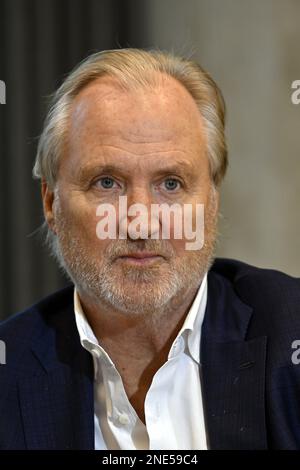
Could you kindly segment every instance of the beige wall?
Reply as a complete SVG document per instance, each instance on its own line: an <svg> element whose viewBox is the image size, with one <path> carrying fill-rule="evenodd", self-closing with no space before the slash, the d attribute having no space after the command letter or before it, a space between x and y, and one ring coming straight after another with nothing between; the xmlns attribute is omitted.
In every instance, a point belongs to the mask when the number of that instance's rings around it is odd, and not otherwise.
<svg viewBox="0 0 300 470"><path fill-rule="evenodd" d="M300 192L300 107L291 103L291 83L300 77L300 0L152 0L147 2L148 34L148 44L179 53L190 54L192 50L195 57L213 76L223 91L227 105L228 117L227 133L229 146L230 167L222 191L222 211L224 218L220 224L221 234L218 255L240 259L255 265L276 268L300 277L300 219L299 214Z"/></svg>

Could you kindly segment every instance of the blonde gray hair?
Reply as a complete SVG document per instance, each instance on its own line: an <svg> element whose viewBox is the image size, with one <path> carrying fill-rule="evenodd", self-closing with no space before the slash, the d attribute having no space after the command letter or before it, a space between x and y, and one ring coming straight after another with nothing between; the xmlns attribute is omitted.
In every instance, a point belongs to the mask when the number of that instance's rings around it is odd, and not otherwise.
<svg viewBox="0 0 300 470"><path fill-rule="evenodd" d="M225 125L225 104L221 91L209 74L194 61L173 55L173 54L155 50L129 49L108 50L92 54L71 72L53 96L50 110L46 118L43 130L39 140L33 172L33 177L44 179L52 190L55 186L59 164L65 147L72 105L75 98L84 87L94 80L103 76L114 77L125 90L134 89L138 87L155 87L159 76L164 75L173 77L185 87L194 99L202 116L207 140L207 152L210 165L211 177L215 187L219 186L225 174L228 162L227 151L224 129Z"/></svg>

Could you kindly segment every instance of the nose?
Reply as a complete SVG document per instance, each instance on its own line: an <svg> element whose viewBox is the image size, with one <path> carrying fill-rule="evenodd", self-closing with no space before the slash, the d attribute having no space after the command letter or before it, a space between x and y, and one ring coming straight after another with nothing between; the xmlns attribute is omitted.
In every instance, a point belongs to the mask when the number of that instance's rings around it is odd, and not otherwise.
<svg viewBox="0 0 300 470"><path fill-rule="evenodd" d="M151 205L153 201L152 198L151 190L148 188L146 184L141 184L139 185L128 189L127 195L127 199L128 207L129 207L136 204L140 204L146 207L148 211L148 213L151 209Z"/></svg>
<svg viewBox="0 0 300 470"><path fill-rule="evenodd" d="M126 221L127 225L127 237L133 239L144 239L151 238L155 232L159 231L158 221L151 220L151 207L153 203L153 197L149 188L145 185L139 184L129 189L127 193L127 217Z"/></svg>

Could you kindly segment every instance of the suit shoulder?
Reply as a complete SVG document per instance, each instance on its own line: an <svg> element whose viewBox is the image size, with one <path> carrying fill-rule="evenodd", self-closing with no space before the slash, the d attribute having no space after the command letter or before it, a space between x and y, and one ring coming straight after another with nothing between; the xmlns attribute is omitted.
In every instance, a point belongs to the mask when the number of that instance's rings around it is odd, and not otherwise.
<svg viewBox="0 0 300 470"><path fill-rule="evenodd" d="M217 258L212 268L212 270L229 280L235 290L247 297L266 297L270 295L274 298L281 299L289 300L294 301L293 295L298 299L300 295L300 279L289 275L278 270L256 267L240 261L231 259Z"/></svg>
<svg viewBox="0 0 300 470"><path fill-rule="evenodd" d="M239 298L253 309L255 321L267 324L269 329L273 331L277 329L279 334L281 328L294 326L300 333L300 279L273 269L267 269L255 267L239 261L223 259L219 258L211 268L217 273L227 280Z"/></svg>
<svg viewBox="0 0 300 470"><path fill-rule="evenodd" d="M291 345L295 339L300 339L300 280L279 271L254 267L242 262L233 260L218 259L214 267L217 273L224 278L225 277L241 301L251 307L253 313L249 325L247 337L250 339L259 336L266 336L269 338L271 355L274 360L276 359L278 363L290 363Z"/></svg>
<svg viewBox="0 0 300 470"><path fill-rule="evenodd" d="M69 304L72 297L73 286L70 285L63 289L53 293L21 312L12 315L12 316L0 323L0 340L5 342L7 341L14 340L15 348L18 349L18 345L23 344L30 339L38 323L42 321L51 314L57 313L64 308L65 305Z"/></svg>

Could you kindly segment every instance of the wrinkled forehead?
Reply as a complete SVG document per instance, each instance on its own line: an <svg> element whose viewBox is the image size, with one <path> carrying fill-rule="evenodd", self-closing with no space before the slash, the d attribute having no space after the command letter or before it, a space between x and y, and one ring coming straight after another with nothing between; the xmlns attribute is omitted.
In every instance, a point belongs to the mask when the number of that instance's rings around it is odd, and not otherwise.
<svg viewBox="0 0 300 470"><path fill-rule="evenodd" d="M170 78L165 78L159 86L126 90L120 86L116 80L108 77L103 77L92 82L81 91L74 101L72 108L64 156L60 164L60 171L65 174L74 175L86 167L96 167L103 164L110 165L118 165L130 172L153 172L154 168L162 165L166 166L176 162L181 166L188 163L190 172L198 173L199 169L208 178L209 166L206 148L206 139L201 115L194 100L189 93L177 80Z"/></svg>
<svg viewBox="0 0 300 470"><path fill-rule="evenodd" d="M73 104L70 123L70 138L83 137L88 136L92 138L102 135L114 135L133 143L154 142L161 142L169 140L181 141L187 144L189 140L199 142L204 140L203 120L194 100L184 86L171 77L165 77L157 87L141 87L127 90L119 86L116 79L109 77L102 77L92 82L79 93Z"/></svg>

